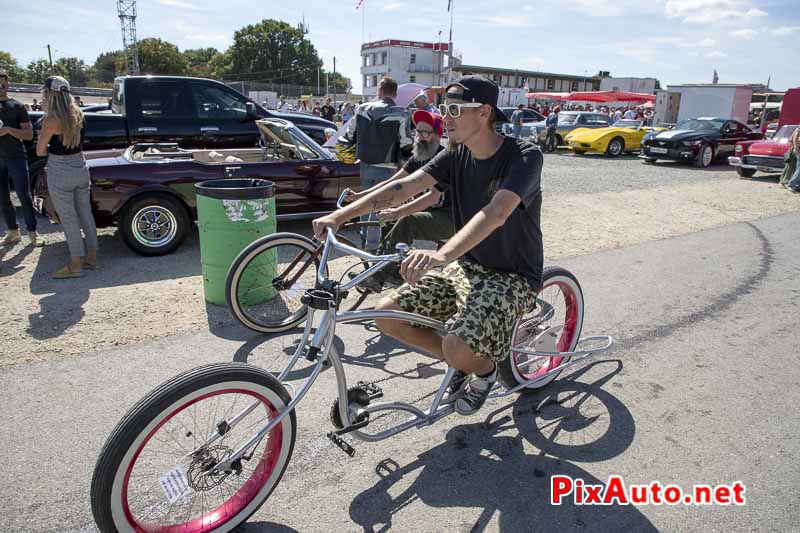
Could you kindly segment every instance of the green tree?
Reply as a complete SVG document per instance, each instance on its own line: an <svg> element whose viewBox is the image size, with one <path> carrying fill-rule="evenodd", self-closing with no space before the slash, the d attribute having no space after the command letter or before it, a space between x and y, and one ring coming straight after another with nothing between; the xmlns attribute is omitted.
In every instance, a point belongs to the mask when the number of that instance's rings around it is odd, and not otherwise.
<svg viewBox="0 0 800 533"><path fill-rule="evenodd" d="M316 84L317 67L321 62L316 50L311 42L306 39L302 31L284 22L270 19L266 19L256 24L246 26L235 32L233 44L225 54L230 56L223 62L225 69L220 74L230 79L245 80L255 80L288 84L309 85Z"/></svg>
<svg viewBox="0 0 800 533"><path fill-rule="evenodd" d="M217 48L210 47L208 48L190 49L184 50L183 54L188 63L189 69L189 73L191 76L208 78L213 77L211 63L216 56L221 55Z"/></svg>
<svg viewBox="0 0 800 533"><path fill-rule="evenodd" d="M97 58L92 69L92 76L95 81L102 83L112 83L115 77L124 73L124 55L122 51L118 50L100 54Z"/></svg>
<svg viewBox="0 0 800 533"><path fill-rule="evenodd" d="M41 84L44 82L47 77L54 74L63 75L63 73L57 71L52 66L51 68L50 63L47 59L42 58L31 61L26 68L26 76L28 83Z"/></svg>
<svg viewBox="0 0 800 533"><path fill-rule="evenodd" d="M337 72L334 74L333 72L329 72L323 69L320 74L321 85L323 88L327 79L330 92L345 93L353 89L350 79Z"/></svg>
<svg viewBox="0 0 800 533"><path fill-rule="evenodd" d="M89 78L90 70L83 60L73 57L68 57L64 58L59 58L54 65L54 70L57 72L64 73L62 75L67 78L71 85L76 86L86 86L87 82Z"/></svg>
<svg viewBox="0 0 800 533"><path fill-rule="evenodd" d="M6 70L12 82L26 83L26 73L24 69L20 67L16 59L9 53L4 51L0 51L0 69Z"/></svg>
<svg viewBox="0 0 800 533"><path fill-rule="evenodd" d="M142 74L167 75L184 75L188 74L189 66L187 59L179 50L177 46L166 41L156 38L147 38L137 42L140 70Z"/></svg>

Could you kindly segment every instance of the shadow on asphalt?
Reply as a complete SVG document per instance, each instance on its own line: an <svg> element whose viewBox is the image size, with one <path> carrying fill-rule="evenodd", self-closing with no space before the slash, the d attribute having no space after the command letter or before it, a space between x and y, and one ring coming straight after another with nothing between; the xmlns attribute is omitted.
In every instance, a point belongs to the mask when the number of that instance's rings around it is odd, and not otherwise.
<svg viewBox="0 0 800 533"><path fill-rule="evenodd" d="M386 531L392 527L393 517L419 498L426 506L443 508L480 507L484 510L474 523L451 524L453 529L483 531L497 512L500 531L518 531L542 528L566 530L590 528L595 530L658 531L636 507L623 505L589 506L574 505L568 496L558 506L550 504L550 476L565 475L584 480L587 485L604 483L569 461L603 461L618 455L630 447L636 429L631 413L618 399L601 388L623 368L620 360L596 361L542 390L523 395L488 415L484 422L457 426L449 430L444 443L419 455L415 461L402 466L390 457L382 461L374 469L380 480L373 486L355 497L350 506L350 518L367 532ZM591 369L612 363L616 367L596 381L588 383L576 381ZM528 440L541 451L536 454L525 454L522 440ZM400 481L407 488L394 497L399 490L391 488ZM406 476L412 476L414 481L402 480ZM510 408L512 414L502 414Z"/></svg>
<svg viewBox="0 0 800 533"><path fill-rule="evenodd" d="M235 530L238 533L299 533L298 531L290 527L270 522L250 522L242 525Z"/></svg>
<svg viewBox="0 0 800 533"><path fill-rule="evenodd" d="M23 269L20 265L27 256L35 249L27 243L27 236L23 236L23 245L8 246L0 247L0 277L13 275Z"/></svg>

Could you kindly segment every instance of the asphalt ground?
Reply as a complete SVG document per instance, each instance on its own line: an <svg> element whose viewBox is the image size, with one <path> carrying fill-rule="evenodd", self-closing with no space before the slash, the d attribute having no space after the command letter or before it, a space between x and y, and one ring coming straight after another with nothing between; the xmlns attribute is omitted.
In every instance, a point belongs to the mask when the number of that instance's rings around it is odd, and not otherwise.
<svg viewBox="0 0 800 533"><path fill-rule="evenodd" d="M797 531L798 440L800 429L796 323L800 298L798 212L749 223L737 223L704 232L566 259L561 263L579 276L586 299L584 335L611 334L619 341L615 352L568 373L543 391L490 401L478 414L468 417L452 416L427 429L413 430L376 444L355 444L358 454L350 459L327 440L329 407L334 397L334 374L327 370L299 407L297 444L288 471L272 497L243 531L678 531ZM0 488L0 531L94 531L87 494L94 461L108 433L132 404L164 379L199 364L237 360L276 370L296 335L268 338L232 325L215 331L186 334L61 361L55 360L9 367L0 377L2 404L0 443L5 471ZM569 475L589 483L604 483L612 473L624 476L626 483L728 484L741 480L746 486L745 506L605 506L549 505L549 477L556 474ZM382 384L388 399L414 400L436 389L444 370L363 325L347 325L336 330L350 380L389 378ZM293 375L298 385L308 370Z"/></svg>

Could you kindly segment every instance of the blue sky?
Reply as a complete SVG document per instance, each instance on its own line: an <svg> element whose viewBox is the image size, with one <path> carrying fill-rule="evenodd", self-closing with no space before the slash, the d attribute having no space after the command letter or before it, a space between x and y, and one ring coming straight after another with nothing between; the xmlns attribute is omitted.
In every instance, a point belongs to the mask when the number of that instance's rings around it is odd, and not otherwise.
<svg viewBox="0 0 800 533"><path fill-rule="evenodd" d="M722 83L766 83L769 76L774 90L800 86L800 11L797 0L559 0L515 1L454 0L454 49L462 54L464 63L584 75L607 69L615 76L654 76L664 84L710 82L715 68ZM309 36L329 69L335 54L338 70L350 77L357 92L361 86L359 47L362 41L362 17L355 0L296 0L291 2L226 0L139 0L138 38L159 37L177 44L181 49L211 46L224 50L231 42L234 30L267 17L298 23L304 14L310 29ZM17 7L14 24L4 24L1 49L11 52L25 66L30 60L48 55L45 46L49 41L57 57L76 56L92 63L100 52L121 48L120 28L114 0L76 0L66 4L57 0L35 0L29 3L11 0L11 8ZM388 38L436 41L439 29L446 40L450 18L446 10L447 0L365 0L367 41ZM5 9L4 20L13 16Z"/></svg>

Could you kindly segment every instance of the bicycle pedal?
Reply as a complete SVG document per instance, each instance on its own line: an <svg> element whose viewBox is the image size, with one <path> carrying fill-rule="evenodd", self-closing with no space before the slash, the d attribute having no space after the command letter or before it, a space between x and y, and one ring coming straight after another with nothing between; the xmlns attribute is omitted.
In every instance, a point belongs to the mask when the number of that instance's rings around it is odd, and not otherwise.
<svg viewBox="0 0 800 533"><path fill-rule="evenodd" d="M369 395L369 399L371 400L383 397L383 393L381 388L375 384L371 383L367 383L362 381L357 382L357 387L361 389Z"/></svg>
<svg viewBox="0 0 800 533"><path fill-rule="evenodd" d="M349 457L353 457L355 455L356 451L349 443L342 438L337 435L333 432L328 432L327 436L336 446L346 453Z"/></svg>

